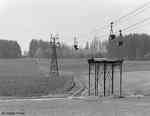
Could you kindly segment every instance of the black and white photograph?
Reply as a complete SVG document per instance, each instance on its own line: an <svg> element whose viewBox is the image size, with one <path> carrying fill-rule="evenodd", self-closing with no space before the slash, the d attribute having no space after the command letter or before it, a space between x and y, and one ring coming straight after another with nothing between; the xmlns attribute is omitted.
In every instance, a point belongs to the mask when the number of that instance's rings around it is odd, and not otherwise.
<svg viewBox="0 0 150 116"><path fill-rule="evenodd" d="M0 0L0 116L150 116L150 0Z"/></svg>

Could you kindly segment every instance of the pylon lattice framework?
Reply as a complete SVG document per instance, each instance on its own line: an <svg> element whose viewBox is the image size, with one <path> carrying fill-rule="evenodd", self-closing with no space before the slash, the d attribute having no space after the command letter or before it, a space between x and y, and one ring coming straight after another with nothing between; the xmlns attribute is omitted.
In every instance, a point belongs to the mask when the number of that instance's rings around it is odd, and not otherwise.
<svg viewBox="0 0 150 116"><path fill-rule="evenodd" d="M51 52L51 56L50 69L50 75L57 75L58 77L59 73L58 64L57 58L57 54L56 47L57 49L56 40L57 39L59 38L53 37L52 34L50 40Z"/></svg>

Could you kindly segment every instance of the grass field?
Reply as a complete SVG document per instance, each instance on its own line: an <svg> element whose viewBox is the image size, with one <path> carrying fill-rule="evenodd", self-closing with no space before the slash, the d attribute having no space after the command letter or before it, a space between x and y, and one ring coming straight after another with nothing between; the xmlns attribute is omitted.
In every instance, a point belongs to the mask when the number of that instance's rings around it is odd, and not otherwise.
<svg viewBox="0 0 150 116"><path fill-rule="evenodd" d="M88 66L87 59L67 59L59 60L59 64L61 64L59 68L62 75L69 75L67 76L63 76L60 78L52 78L48 76L49 68L50 67L49 62L47 59L42 59L38 62L34 59L6 59L8 60L1 59L0 62L0 96L35 96L51 94L60 93L64 93L68 91L72 85L72 75L79 79L82 82L87 86L88 76ZM150 86L149 81L150 83L149 74L150 73L145 73L149 71L150 71L150 61L124 61L123 71L128 72L123 74L124 87L126 91L130 89L130 90L141 93L144 91L147 91L146 95L150 94L149 90Z"/></svg>
<svg viewBox="0 0 150 116"><path fill-rule="evenodd" d="M125 95L134 94L142 94L149 96L150 94L150 61L124 61L123 68L123 91ZM64 59L63 62L62 66L61 66L63 71L66 72L68 71L73 73L74 77L75 76L81 81L88 87L88 66L87 59ZM117 87L120 87L117 85L116 83ZM94 76L93 79L94 81ZM119 85L119 82L118 83Z"/></svg>
<svg viewBox="0 0 150 116"><path fill-rule="evenodd" d="M12 59L6 60L2 60L1 58L0 63L0 96L21 96L25 97L30 96L37 96L51 94L60 93L64 93L66 89L67 92L68 87L70 87L72 83L72 77L70 76L61 76L60 78L56 77L51 77L42 70L41 69L45 67L41 64L40 66L35 60L29 59L16 59L10 60ZM64 86L68 86L66 87Z"/></svg>
<svg viewBox="0 0 150 116"><path fill-rule="evenodd" d="M62 64L62 70L66 71L77 72L81 73L83 72L87 72L88 70L88 64L87 59L63 59L63 62L61 59L60 61ZM150 61L124 61L123 71L127 72L140 71L150 71Z"/></svg>
<svg viewBox="0 0 150 116"><path fill-rule="evenodd" d="M126 97L122 99L118 99L110 97L106 98L94 97L68 98L57 98L53 99L49 98L45 99L32 99L5 100L0 100L0 115L16 115L39 116L150 116L150 99L149 95L144 97ZM8 85L9 85L8 80L12 80L16 79L20 85L21 89L27 85L28 81L32 86L32 80L34 85L42 84L41 82L35 83L35 79L40 80L48 71L49 64L47 59L42 59L37 65L35 61L26 60L16 60L16 62L11 60L0 60L0 84L4 85L3 81L6 81ZM132 90L138 94L143 94L143 92L150 93L150 61L126 61L123 71L128 72L123 74L123 83L124 87L123 90ZM87 75L88 71L88 65L86 59L64 59L62 66L63 74L69 74L73 75L86 84L88 77ZM2 75L6 76L8 78L4 78ZM23 77L23 73L26 78L21 78ZM11 67L7 66L11 63ZM14 75L14 79L10 79ZM9 86L4 86L7 88ZM20 81L17 79L20 78ZM38 76L41 75L41 77ZM25 73L24 71L25 68Z"/></svg>

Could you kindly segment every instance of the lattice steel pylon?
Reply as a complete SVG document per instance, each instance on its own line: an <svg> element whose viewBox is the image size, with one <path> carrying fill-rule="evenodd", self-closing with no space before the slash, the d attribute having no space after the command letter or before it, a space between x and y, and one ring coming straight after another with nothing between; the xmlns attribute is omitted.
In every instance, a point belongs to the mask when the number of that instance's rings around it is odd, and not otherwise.
<svg viewBox="0 0 150 116"><path fill-rule="evenodd" d="M56 40L58 40L58 37L55 36L53 37L52 33L50 39L51 52L51 56L50 69L50 75L54 75L59 76L59 71L57 57L58 59L57 54L57 49L56 51L57 45Z"/></svg>

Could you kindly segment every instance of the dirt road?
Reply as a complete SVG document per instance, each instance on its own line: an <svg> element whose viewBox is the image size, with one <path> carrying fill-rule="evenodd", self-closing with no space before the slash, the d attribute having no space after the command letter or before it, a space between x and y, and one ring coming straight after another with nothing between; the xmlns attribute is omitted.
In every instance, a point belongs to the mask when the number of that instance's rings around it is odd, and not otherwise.
<svg viewBox="0 0 150 116"><path fill-rule="evenodd" d="M79 98L67 99L69 98L61 99L63 98L55 99L44 99L26 100L6 101L1 101L0 104L0 115L3 116L8 116L12 115L19 116L149 116L150 114L150 98L146 98L148 97L137 99L136 97L135 99L131 98L118 99L108 98L97 98L93 97L87 98L88 97L84 98Z"/></svg>

